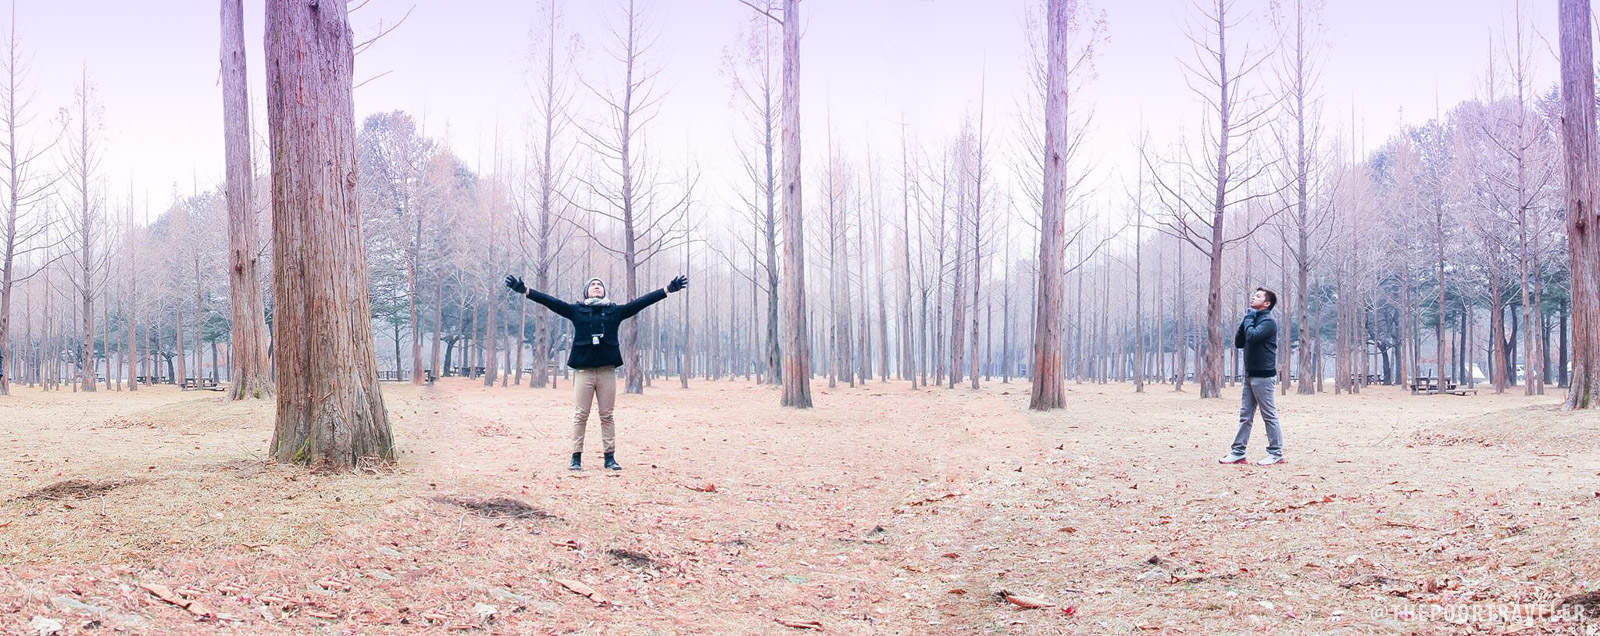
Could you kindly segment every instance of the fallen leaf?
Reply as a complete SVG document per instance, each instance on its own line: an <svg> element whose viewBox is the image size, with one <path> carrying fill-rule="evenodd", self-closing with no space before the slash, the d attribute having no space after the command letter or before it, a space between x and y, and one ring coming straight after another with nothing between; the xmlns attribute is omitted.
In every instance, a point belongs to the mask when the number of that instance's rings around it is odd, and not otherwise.
<svg viewBox="0 0 1600 636"><path fill-rule="evenodd" d="M812 630L823 631L823 626L819 621L811 620L798 620L778 618L775 621L785 626L798 629L808 629Z"/></svg>
<svg viewBox="0 0 1600 636"><path fill-rule="evenodd" d="M957 492L951 492L941 495L905 503L905 505L914 506L918 506L953 498L963 495L965 493Z"/></svg>
<svg viewBox="0 0 1600 636"><path fill-rule="evenodd" d="M1334 497L1330 495L1325 495L1318 499L1313 499L1297 504L1293 504L1278 508L1273 509L1271 512L1280 513L1319 504L1334 502Z"/></svg>
<svg viewBox="0 0 1600 636"><path fill-rule="evenodd" d="M716 487L714 483L710 482L698 485L684 485L683 487L694 491L711 493L712 492L716 492Z"/></svg>
<svg viewBox="0 0 1600 636"><path fill-rule="evenodd" d="M960 556L957 552L948 552L941 555L943 558L956 559Z"/></svg>
<svg viewBox="0 0 1600 636"><path fill-rule="evenodd" d="M578 581L566 579L555 579L557 583L575 593L588 598L598 604L604 605L610 603L607 599L585 584Z"/></svg>
<svg viewBox="0 0 1600 636"><path fill-rule="evenodd" d="M1076 606L1068 606L1060 608L1063 615L1069 617L1077 615L1077 610Z"/></svg>
<svg viewBox="0 0 1600 636"><path fill-rule="evenodd" d="M1025 609L1037 609L1051 606L1050 604L1042 601L1026 597L1015 595L1007 591L1003 590L999 592L1000 598L1007 602L1011 603Z"/></svg>
<svg viewBox="0 0 1600 636"><path fill-rule="evenodd" d="M563 547L576 550L576 549L580 549L580 545L577 541L570 539L562 541L550 541L551 545L558 547Z"/></svg>
<svg viewBox="0 0 1600 636"><path fill-rule="evenodd" d="M181 598L173 593L170 589L163 585L154 583L140 583L139 586L163 601L185 610L197 616L211 616L215 614L197 602Z"/></svg>
<svg viewBox="0 0 1600 636"><path fill-rule="evenodd" d="M325 589L331 590L349 591L351 586L347 583L335 579L329 578L327 579L316 581L317 585Z"/></svg>

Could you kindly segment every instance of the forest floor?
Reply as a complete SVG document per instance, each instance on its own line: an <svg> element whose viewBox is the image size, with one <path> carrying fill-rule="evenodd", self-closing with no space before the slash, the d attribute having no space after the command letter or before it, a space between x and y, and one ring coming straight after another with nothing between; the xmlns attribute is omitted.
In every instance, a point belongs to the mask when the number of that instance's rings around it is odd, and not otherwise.
<svg viewBox="0 0 1600 636"><path fill-rule="evenodd" d="M1212 401L1156 384L1136 395L1129 385L1068 385L1068 408L1045 415L1028 412L1026 384L915 390L900 382L831 389L813 382L816 409L780 409L777 388L698 380L686 391L671 377L618 402L620 472L601 471L596 423L582 473L568 472L569 390L491 389L457 378L424 388L387 382L383 389L400 453L396 467L332 477L263 461L272 426L272 403L226 403L221 394L161 388L87 394L17 387L0 405L0 599L0 633L87 632L380 633L469 631L500 633L774 633L815 627L842 633L1418 632L1600 632L1600 623L1557 601L1600 588L1600 414L1561 414L1552 395L1413 396L1393 387L1371 387L1358 396L1281 396L1288 463L1272 467L1218 465L1236 428L1237 388ZM1258 423L1250 456L1260 457L1265 437Z"/></svg>

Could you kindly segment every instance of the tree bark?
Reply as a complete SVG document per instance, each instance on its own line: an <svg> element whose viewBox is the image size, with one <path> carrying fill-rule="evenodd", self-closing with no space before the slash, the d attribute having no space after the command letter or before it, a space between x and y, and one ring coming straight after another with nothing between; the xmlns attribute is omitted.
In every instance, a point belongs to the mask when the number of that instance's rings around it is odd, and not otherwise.
<svg viewBox="0 0 1600 636"><path fill-rule="evenodd" d="M970 387L975 390L980 388L979 383L980 354L978 349L979 335L979 322L976 315L980 302L981 281L983 260L982 256L982 221L985 174L985 147L984 106L980 99L976 148L974 190L972 220L972 282L971 309L973 313L971 324L970 340L972 348L969 365Z"/></svg>
<svg viewBox="0 0 1600 636"><path fill-rule="evenodd" d="M783 143L783 170L784 268L781 295L784 308L783 359L782 379L784 388L781 403L784 407L808 408L812 406L810 387L811 370L805 292L804 240L801 177L799 54L800 17L798 9L799 0L783 0L783 74L781 132Z"/></svg>
<svg viewBox="0 0 1600 636"><path fill-rule="evenodd" d="M1069 0L1049 0L1047 11L1048 42L1045 111L1045 137L1041 217L1039 226L1041 231L1032 388L1029 408L1042 411L1064 407L1064 389L1062 304L1063 278L1065 271L1063 218L1066 190L1068 71L1068 34L1071 16Z"/></svg>
<svg viewBox="0 0 1600 636"><path fill-rule="evenodd" d="M955 210L955 233L957 238L951 265L954 275L951 294L951 321L948 388L953 388L963 379L966 363L966 338L969 318L967 301L965 272L963 260L966 256L966 232L969 203L967 181L963 172L968 160L965 144L958 144L954 173L957 184L957 196ZM970 308L975 319L976 305Z"/></svg>
<svg viewBox="0 0 1600 636"><path fill-rule="evenodd" d="M320 0L315 4L286 0L266 1L267 102L272 175L274 298L274 362L277 374L277 420L270 448L273 458L335 471L350 470L369 461L393 462L393 441L377 377L365 259L358 205L352 101L353 52L346 0Z"/></svg>
<svg viewBox="0 0 1600 636"><path fill-rule="evenodd" d="M1589 0L1559 0L1559 41L1561 70L1562 130L1564 143L1567 190L1567 216L1566 223L1571 280L1572 329L1571 342L1572 368L1569 392L1563 405L1566 410L1600 407L1600 244L1595 233L1600 229L1600 218L1597 214L1597 170L1591 10Z"/></svg>
<svg viewBox="0 0 1600 636"><path fill-rule="evenodd" d="M81 276L79 288L82 314L79 353L79 368L78 388L84 391L96 391L96 383L94 358L93 303L97 291L93 280L95 272L94 239L98 232L90 197L96 159L93 155L90 136L91 94L85 71L82 77L77 101L78 113L78 137L71 168L75 188L80 199L78 224L80 272Z"/></svg>
<svg viewBox="0 0 1600 636"><path fill-rule="evenodd" d="M1508 372L1504 350L1505 331L1503 298L1503 277L1501 272L1499 255L1495 254L1492 258L1489 274L1489 291L1490 339L1491 343L1490 354L1490 369L1492 386L1495 393L1503 393L1508 385Z"/></svg>
<svg viewBox="0 0 1600 636"><path fill-rule="evenodd" d="M229 399L265 398L275 390L267 355L265 313L259 283L256 237L256 219L252 193L254 174L252 163L248 108L247 79L241 0L221 0L222 45L220 54L222 70L226 183L225 196L228 213L229 252L229 279L233 352L230 362L232 381Z"/></svg>

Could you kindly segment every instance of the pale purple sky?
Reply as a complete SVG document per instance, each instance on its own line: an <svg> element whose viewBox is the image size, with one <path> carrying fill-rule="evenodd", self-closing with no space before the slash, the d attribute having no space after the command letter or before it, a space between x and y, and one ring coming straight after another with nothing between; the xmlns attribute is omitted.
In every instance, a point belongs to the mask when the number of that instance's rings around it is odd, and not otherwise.
<svg viewBox="0 0 1600 636"><path fill-rule="evenodd" d="M921 141L935 143L950 138L964 114L975 109L980 79L987 72L988 110L997 138L1010 145L1025 84L1024 10L1039 0L805 0L802 48L803 118L808 176L822 157L829 108L838 142L859 156L865 144L895 154L903 118ZM116 201L131 183L159 210L172 192L211 187L222 177L221 121L217 65L218 21L216 3L199 0L16 0L17 31L31 62L35 106L47 114L69 103L80 67L86 64L104 105L107 158L104 175ZM522 0L374 0L352 18L360 41L416 5L410 20L357 59L357 81L389 71L355 93L357 120L372 112L402 108L425 118L429 134L444 137L470 163L488 162L496 129L507 152L514 148L527 108L524 59L537 2ZM1509 24L1513 0L1329 0L1324 15L1323 91L1329 130L1345 135L1353 111L1365 148L1373 147L1400 121L1417 122L1433 116L1434 110L1482 93L1491 31ZM1179 60L1193 57L1183 29L1197 16L1189 0L1100 1L1110 36L1098 56L1097 77L1080 97L1092 103L1097 115L1089 147L1106 190L1122 192L1118 182L1131 167L1141 119L1158 142L1199 117L1197 103L1184 86ZM653 16L660 41L653 60L667 93L651 144L666 173L677 174L686 154L702 166L702 200L711 205L732 203L727 188L739 182L730 131L736 125L726 83L717 73L721 55L751 11L734 0L639 0ZM586 43L582 72L598 81L614 76L598 50L615 0L564 0L567 23ZM1554 1L1524 2L1527 23L1548 41L1533 41L1541 91L1554 81ZM260 105L262 1L244 1L253 101ZM1236 37L1257 45L1267 44L1267 0L1237 0L1249 15Z"/></svg>

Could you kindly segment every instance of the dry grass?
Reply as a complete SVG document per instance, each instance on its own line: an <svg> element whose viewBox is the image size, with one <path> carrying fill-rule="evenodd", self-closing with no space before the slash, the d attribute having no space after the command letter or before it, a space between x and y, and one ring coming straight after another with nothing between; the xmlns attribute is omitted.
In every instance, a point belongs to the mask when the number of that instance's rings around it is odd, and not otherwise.
<svg viewBox="0 0 1600 636"><path fill-rule="evenodd" d="M72 632L107 626L145 634L216 630L262 633L445 631L678 633L787 631L816 623L832 632L1126 632L1572 630L1545 617L1563 597L1581 609L1600 585L1600 566L1591 553L1600 542L1600 416L1556 412L1557 396L1420 396L1376 387L1360 395L1282 398L1289 464L1266 468L1216 465L1233 433L1234 400L1202 401L1158 385L1138 396L1128 386L1069 386L1069 408L1045 415L1025 411L1026 386L991 384L984 390L912 390L900 383L816 391L818 409L778 409L775 388L698 381L686 392L673 380L619 401L619 457L627 470L566 472L567 390L485 389L462 379L432 386L383 385L401 455L394 470L331 477L265 462L271 404L224 402L220 394L156 389L134 393L44 394L25 388L1 402L0 451L12 458L0 476L0 633L23 632L34 615L63 620ZM1457 623L1429 620L1432 609L1492 608ZM165 586L176 600L165 600L140 585Z"/></svg>

